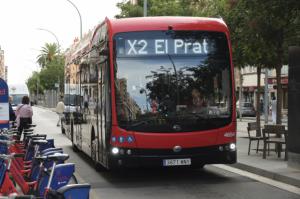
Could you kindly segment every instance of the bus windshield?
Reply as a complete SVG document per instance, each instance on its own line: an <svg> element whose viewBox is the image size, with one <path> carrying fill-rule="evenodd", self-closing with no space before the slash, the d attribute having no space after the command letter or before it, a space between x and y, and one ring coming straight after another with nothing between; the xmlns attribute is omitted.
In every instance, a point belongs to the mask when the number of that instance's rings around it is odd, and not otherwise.
<svg viewBox="0 0 300 199"><path fill-rule="evenodd" d="M114 36L116 58L114 66L115 72L116 108L117 114L118 124L122 129L145 132L188 132L218 128L229 124L231 120L232 110L232 94L230 58L227 39L225 33L215 32L193 31L174 31L159 31L137 32L120 33Z"/></svg>

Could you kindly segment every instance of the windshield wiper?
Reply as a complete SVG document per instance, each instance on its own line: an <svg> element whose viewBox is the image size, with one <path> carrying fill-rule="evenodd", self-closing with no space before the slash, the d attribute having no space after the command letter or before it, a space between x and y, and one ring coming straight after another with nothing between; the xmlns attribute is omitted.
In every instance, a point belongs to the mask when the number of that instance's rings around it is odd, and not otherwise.
<svg viewBox="0 0 300 199"><path fill-rule="evenodd" d="M132 124L130 124L127 126L134 127L138 127L146 124L150 124L152 120L153 121L157 120L154 118L153 118L149 118L141 121L138 121Z"/></svg>

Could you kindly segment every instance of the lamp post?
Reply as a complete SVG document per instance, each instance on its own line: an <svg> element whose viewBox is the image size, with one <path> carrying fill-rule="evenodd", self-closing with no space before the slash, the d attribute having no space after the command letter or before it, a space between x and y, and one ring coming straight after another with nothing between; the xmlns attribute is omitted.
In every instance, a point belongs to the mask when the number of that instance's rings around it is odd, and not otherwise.
<svg viewBox="0 0 300 199"><path fill-rule="evenodd" d="M144 17L147 17L147 0L144 0Z"/></svg>
<svg viewBox="0 0 300 199"><path fill-rule="evenodd" d="M78 8L77 7L71 0L66 0L76 9L80 19L80 39L82 39L82 20L81 15Z"/></svg>
<svg viewBox="0 0 300 199"><path fill-rule="evenodd" d="M60 48L60 46L58 38L53 32L47 29L42 28L38 28L38 30L46 31L47 32L51 34L55 37L58 48L59 50Z"/></svg>

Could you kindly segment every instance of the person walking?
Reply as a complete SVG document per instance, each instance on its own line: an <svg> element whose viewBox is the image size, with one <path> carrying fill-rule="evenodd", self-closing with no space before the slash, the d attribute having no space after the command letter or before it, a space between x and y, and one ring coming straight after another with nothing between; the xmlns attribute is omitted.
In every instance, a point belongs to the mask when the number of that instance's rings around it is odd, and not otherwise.
<svg viewBox="0 0 300 199"><path fill-rule="evenodd" d="M16 118L15 112L14 111L12 107L13 98L11 95L9 98L9 121L15 122Z"/></svg>
<svg viewBox="0 0 300 199"><path fill-rule="evenodd" d="M63 114L65 107L63 100L63 98L61 95L60 100L57 105L56 107L56 111L58 115L58 119L57 126L60 126L62 114Z"/></svg>
<svg viewBox="0 0 300 199"><path fill-rule="evenodd" d="M273 124L276 124L276 120L277 110L276 112L277 108L277 103L276 98L274 95L272 98L271 104L272 116L272 120Z"/></svg>
<svg viewBox="0 0 300 199"><path fill-rule="evenodd" d="M263 99L260 99L260 113L263 114L264 112L264 104Z"/></svg>
<svg viewBox="0 0 300 199"><path fill-rule="evenodd" d="M22 99L22 104L18 105L16 109L16 119L18 130L18 135L21 137L23 130L24 129L28 128L28 124L31 124L32 122L33 111L31 106L29 105L30 101L28 96L24 96Z"/></svg>

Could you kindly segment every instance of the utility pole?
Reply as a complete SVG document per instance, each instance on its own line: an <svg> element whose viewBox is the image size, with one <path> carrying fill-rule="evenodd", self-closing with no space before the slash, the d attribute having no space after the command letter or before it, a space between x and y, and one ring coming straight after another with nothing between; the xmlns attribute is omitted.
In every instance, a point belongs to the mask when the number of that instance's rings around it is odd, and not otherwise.
<svg viewBox="0 0 300 199"><path fill-rule="evenodd" d="M36 106L38 103L38 82L39 78L37 75L36 84Z"/></svg>
<svg viewBox="0 0 300 199"><path fill-rule="evenodd" d="M240 79L239 84L239 105L238 109L239 113L240 121L242 121L242 111L241 111L243 98L242 94L243 80L243 76L241 71L241 67L239 70L239 81Z"/></svg>
<svg viewBox="0 0 300 199"><path fill-rule="evenodd" d="M144 17L147 17L147 0L144 0Z"/></svg>

